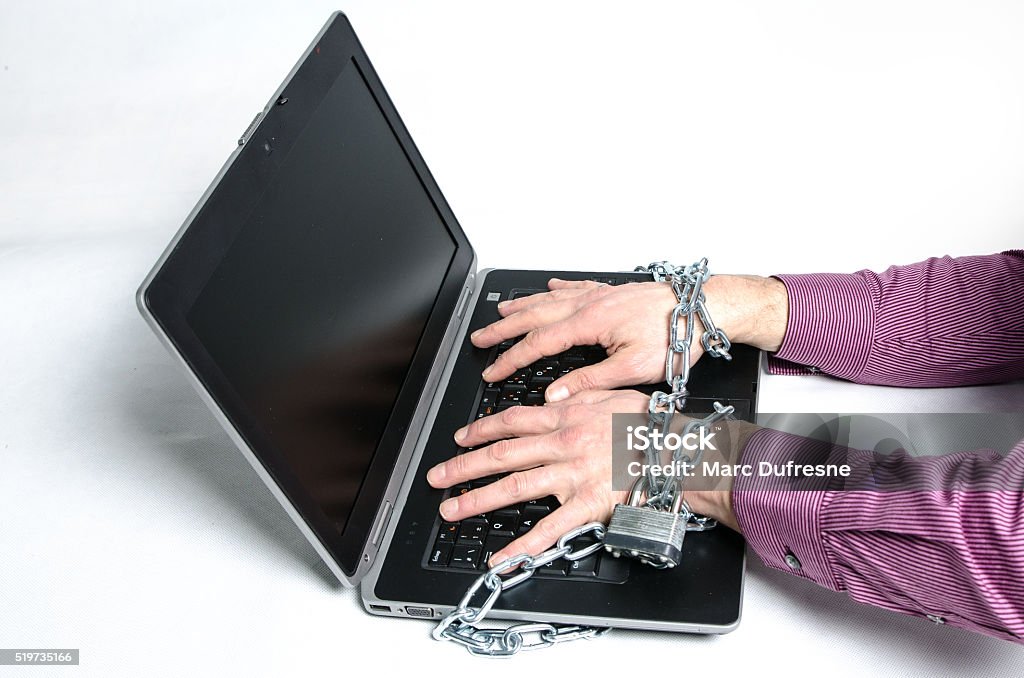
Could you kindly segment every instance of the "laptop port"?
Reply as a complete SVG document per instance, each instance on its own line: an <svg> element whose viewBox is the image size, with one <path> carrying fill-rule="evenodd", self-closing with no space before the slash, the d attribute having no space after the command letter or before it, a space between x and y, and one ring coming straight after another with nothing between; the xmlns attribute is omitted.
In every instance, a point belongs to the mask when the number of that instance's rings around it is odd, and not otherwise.
<svg viewBox="0 0 1024 678"><path fill-rule="evenodd" d="M368 608L369 607L371 611L380 612L387 612L389 613L393 611L390 606L385 605L373 604L369 604Z"/></svg>
<svg viewBox="0 0 1024 678"><path fill-rule="evenodd" d="M420 607L408 606L404 609L409 616L418 617L431 618L435 615L433 609L428 607Z"/></svg>

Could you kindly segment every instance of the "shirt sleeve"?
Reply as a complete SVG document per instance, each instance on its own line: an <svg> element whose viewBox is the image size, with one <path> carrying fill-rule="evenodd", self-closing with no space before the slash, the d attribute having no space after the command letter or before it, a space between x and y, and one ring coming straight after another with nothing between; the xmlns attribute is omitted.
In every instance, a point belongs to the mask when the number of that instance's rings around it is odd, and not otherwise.
<svg viewBox="0 0 1024 678"><path fill-rule="evenodd" d="M756 475L736 478L732 500L738 523L751 549L771 568L789 572L835 591L844 591L856 601L1024 644L1024 588L1019 577L1024 568L1024 449L1023 440L1004 456L990 449L926 457L892 454L884 463L912 489L880 491L783 488ZM787 462L823 464L845 463L861 474L878 458L871 452L854 450L762 428L750 437L740 462L757 470L762 463L777 467Z"/></svg>
<svg viewBox="0 0 1024 678"><path fill-rule="evenodd" d="M895 456L887 461L903 475L929 479L923 488L892 491L781 488L745 476L737 478L732 495L737 521L751 548L769 567L787 571L865 603L1024 643L1024 587L1020 582L1024 556L1024 440L1004 457L988 449L931 457ZM778 374L824 373L857 382L901 386L951 386L998 382L1024 377L1024 251L1016 250L988 256L937 258L876 273L779 275L788 292L790 311L784 343L769 359L769 371ZM762 428L750 438L741 457L744 465L847 462L855 467L870 464L872 453L847 449Z"/></svg>
<svg viewBox="0 0 1024 678"><path fill-rule="evenodd" d="M769 357L769 370L776 374L796 374L820 372L860 383L927 387L995 383L1024 377L1024 250L1011 250L1000 254L954 258L935 258L905 266L894 266L879 274L866 270L851 274L814 274L776 275L788 289L789 313L785 338L778 352Z"/></svg>

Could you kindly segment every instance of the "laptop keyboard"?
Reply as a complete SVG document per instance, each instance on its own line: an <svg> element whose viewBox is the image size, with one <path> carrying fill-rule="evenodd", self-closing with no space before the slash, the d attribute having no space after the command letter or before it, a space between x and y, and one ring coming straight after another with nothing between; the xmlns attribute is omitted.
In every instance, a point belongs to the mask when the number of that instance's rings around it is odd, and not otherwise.
<svg viewBox="0 0 1024 678"><path fill-rule="evenodd" d="M439 522L424 563L427 568L469 571L484 571L491 556L523 534L560 505L553 496L529 501L456 522ZM503 381L483 384L475 415L476 419L495 414L516 405L543 406L545 389L556 379L574 370L603 360L607 355L602 346L574 347L559 355L546 358L518 371ZM629 565L600 551L588 557L571 563L560 559L539 569L536 574L545 577L567 577L600 581L625 581ZM499 480L503 476L497 475L478 479L449 489L444 494L445 499L465 493ZM509 340L492 349L491 363L518 340ZM513 290L511 298L526 296L543 290ZM592 537L587 534L573 542L578 549L584 547ZM613 278L600 278L601 283L620 284L629 280ZM466 453L474 448L458 448L456 454Z"/></svg>

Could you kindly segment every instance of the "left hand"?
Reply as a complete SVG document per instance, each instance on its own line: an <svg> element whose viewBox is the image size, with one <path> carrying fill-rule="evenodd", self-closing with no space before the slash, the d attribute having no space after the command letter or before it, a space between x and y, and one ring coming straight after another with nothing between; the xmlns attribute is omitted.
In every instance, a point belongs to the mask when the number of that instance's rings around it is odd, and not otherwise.
<svg viewBox="0 0 1024 678"><path fill-rule="evenodd" d="M593 521L607 522L615 504L626 500L627 491L612 491L612 414L647 412L649 397L637 391L587 391L560 402L539 407L518 406L478 420L455 433L456 442L463 447L487 446L457 456L428 470L427 480L434 487L445 488L493 474L511 473L502 479L442 503L440 509L444 520L457 521L524 501L554 495L562 505L541 520L528 532L491 557L491 565L519 553L538 554L551 546L567 531Z"/></svg>

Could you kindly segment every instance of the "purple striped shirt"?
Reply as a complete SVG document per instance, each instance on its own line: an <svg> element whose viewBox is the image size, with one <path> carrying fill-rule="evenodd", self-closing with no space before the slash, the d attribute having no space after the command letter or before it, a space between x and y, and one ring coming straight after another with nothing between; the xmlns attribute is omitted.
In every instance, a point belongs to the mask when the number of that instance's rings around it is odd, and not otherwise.
<svg viewBox="0 0 1024 678"><path fill-rule="evenodd" d="M793 573L864 603L1024 643L1024 493L993 489L984 479L997 472L1007 488L1024 488L1024 444L1022 440L1005 457L990 450L966 451L950 455L901 458L904 469L939 482L957 479L957 491L786 491L758 486L756 480L737 478L732 497L739 526L752 550L770 567ZM821 372L861 383L919 387L981 384L1024 378L1024 250L1015 250L996 255L933 259L876 273L779 275L788 290L790 312L785 339L777 354L769 357L769 371L778 374ZM855 461L860 454L763 428L752 435L741 457L744 465L849 454Z"/></svg>

